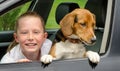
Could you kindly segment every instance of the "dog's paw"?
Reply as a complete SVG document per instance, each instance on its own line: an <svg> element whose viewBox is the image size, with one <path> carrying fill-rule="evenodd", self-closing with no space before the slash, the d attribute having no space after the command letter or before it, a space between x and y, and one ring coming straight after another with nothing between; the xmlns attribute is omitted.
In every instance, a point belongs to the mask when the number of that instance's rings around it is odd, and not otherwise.
<svg viewBox="0 0 120 71"><path fill-rule="evenodd" d="M51 55L43 55L41 58L41 62L45 64L48 64L52 62L53 58Z"/></svg>
<svg viewBox="0 0 120 71"><path fill-rule="evenodd" d="M87 51L87 53L86 54L90 61L94 63L99 63L100 61L100 57L98 53L96 52L91 51Z"/></svg>

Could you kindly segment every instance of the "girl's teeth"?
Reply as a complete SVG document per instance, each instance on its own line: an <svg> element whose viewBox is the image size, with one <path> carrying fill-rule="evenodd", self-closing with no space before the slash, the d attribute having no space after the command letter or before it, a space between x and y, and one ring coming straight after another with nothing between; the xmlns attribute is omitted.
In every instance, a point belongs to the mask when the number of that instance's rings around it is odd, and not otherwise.
<svg viewBox="0 0 120 71"><path fill-rule="evenodd" d="M36 44L26 44L29 46L34 46Z"/></svg>

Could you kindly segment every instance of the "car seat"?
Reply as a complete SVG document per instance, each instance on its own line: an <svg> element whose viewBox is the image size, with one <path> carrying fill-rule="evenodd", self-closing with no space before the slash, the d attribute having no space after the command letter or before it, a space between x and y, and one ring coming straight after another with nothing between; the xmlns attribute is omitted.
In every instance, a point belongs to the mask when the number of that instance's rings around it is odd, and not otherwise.
<svg viewBox="0 0 120 71"><path fill-rule="evenodd" d="M60 3L57 8L55 14L55 18L58 25L60 21L67 13L68 13L72 11L76 8L79 8L79 5L76 3L68 2L64 2L66 3ZM52 36L51 35L49 39L53 41L55 37L55 36L58 31L56 31Z"/></svg>
<svg viewBox="0 0 120 71"><path fill-rule="evenodd" d="M9 45L13 40L13 31L1 31L0 34L0 60L6 52L7 49Z"/></svg>

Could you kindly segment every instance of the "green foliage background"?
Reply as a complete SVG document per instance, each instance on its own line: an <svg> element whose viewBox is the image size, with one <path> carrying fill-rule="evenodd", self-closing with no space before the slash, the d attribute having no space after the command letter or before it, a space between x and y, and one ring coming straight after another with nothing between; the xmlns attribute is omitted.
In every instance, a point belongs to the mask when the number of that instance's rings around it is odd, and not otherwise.
<svg viewBox="0 0 120 71"><path fill-rule="evenodd" d="M9 30L13 30L14 28L15 21L18 16L20 16L20 15L28 10L29 6L31 3L32 2L29 2L24 5L22 5L14 9L9 12L6 13L1 16L0 17L0 31Z"/></svg>

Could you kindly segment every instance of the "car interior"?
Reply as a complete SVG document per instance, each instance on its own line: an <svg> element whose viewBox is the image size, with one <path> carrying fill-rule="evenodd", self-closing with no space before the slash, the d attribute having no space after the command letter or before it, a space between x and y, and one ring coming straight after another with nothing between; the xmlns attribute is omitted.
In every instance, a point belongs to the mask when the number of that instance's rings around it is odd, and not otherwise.
<svg viewBox="0 0 120 71"><path fill-rule="evenodd" d="M95 14L96 18L96 27L95 32L97 39L97 41L95 45L94 46L86 47L87 49L99 52L101 45L103 35L105 26L106 13L107 7L107 1L109 0L88 0L85 6L85 8L89 10L93 13ZM63 2L65 3L60 3L57 8L56 10L55 17L57 23L59 24L60 20L68 13L75 9L75 8L79 8L79 5L77 3L71 2ZM13 35L14 31L2 31L4 32L0 32L0 60L4 54L5 54L8 47L10 43L14 40ZM48 38L51 40L53 40L55 36L57 31L52 31L54 32L47 31L48 33Z"/></svg>
<svg viewBox="0 0 120 71"><path fill-rule="evenodd" d="M96 0L88 0L88 2L86 4L85 8L89 10L93 13L95 14L96 18L96 29L95 34L96 32L97 41L95 45L91 47L91 50L96 51L99 53L101 47L102 39L104 31L105 25L106 16L107 8L107 2L108 4L107 0L100 0L99 2ZM89 49L89 48L88 47L88 49Z"/></svg>

